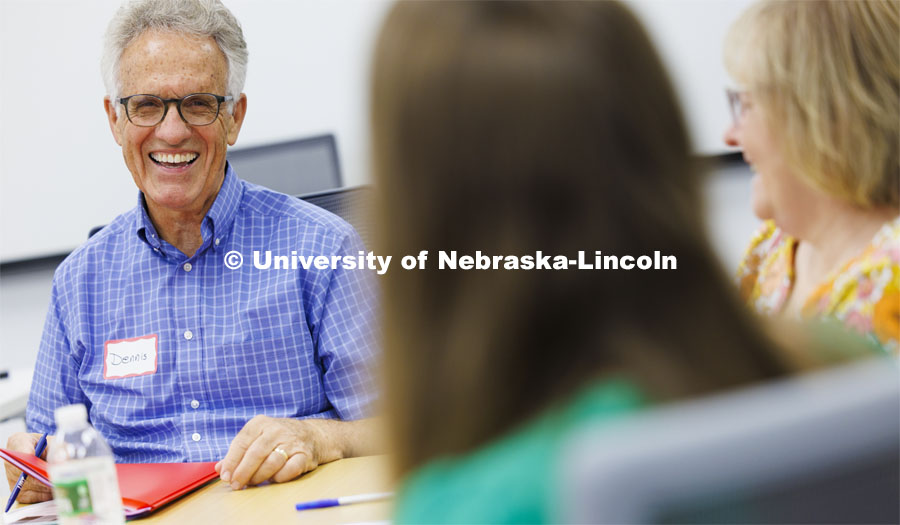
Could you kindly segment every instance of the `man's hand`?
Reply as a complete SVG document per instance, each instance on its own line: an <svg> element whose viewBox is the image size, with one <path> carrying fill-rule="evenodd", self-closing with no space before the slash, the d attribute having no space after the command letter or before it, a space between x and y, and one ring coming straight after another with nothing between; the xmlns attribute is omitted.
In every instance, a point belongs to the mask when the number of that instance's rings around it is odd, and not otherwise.
<svg viewBox="0 0 900 525"><path fill-rule="evenodd" d="M22 487L16 501L27 504L45 501L52 499L52 492L50 488L36 481L32 477L28 477ZM12 451L33 455L37 442L41 439L41 434L21 433L14 434L9 437L6 448ZM11 492L23 472L7 462L5 465L6 469L6 474ZM48 444L41 457L46 458L50 437L48 437Z"/></svg>
<svg viewBox="0 0 900 525"><path fill-rule="evenodd" d="M321 464L347 457L377 453L374 443L373 420L342 421L338 420L273 418L265 416L256 416L247 423L233 440L225 457L215 468L223 481L231 484L232 489L238 490L248 485L256 485L269 480L280 482L289 481Z"/></svg>

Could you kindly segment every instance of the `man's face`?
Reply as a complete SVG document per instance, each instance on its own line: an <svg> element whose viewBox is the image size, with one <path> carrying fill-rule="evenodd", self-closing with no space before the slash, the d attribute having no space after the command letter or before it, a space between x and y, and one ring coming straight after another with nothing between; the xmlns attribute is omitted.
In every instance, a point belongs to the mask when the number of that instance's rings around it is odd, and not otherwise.
<svg viewBox="0 0 900 525"><path fill-rule="evenodd" d="M123 156L137 186L144 194L151 216L164 211L189 212L202 215L209 209L223 181L227 145L233 145L237 139L246 107L246 99L242 94L232 115L227 104L223 102L216 120L207 126L190 126L180 116L175 104L170 104L164 119L154 127L142 127L132 124L123 111L118 115L116 102L105 98L105 105L111 128L117 143L122 146ZM211 37L203 38L187 35L149 30L133 41L121 55L119 77L122 97L138 94L156 95L164 99L180 98L192 93L210 93L225 96L227 66L225 57ZM170 154L175 162L168 163Z"/></svg>

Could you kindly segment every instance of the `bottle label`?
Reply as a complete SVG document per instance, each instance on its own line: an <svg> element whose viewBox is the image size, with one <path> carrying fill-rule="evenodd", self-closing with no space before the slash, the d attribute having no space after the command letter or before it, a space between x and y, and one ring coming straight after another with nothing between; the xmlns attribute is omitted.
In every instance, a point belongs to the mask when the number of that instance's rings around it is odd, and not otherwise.
<svg viewBox="0 0 900 525"><path fill-rule="evenodd" d="M87 478L82 478L54 484L54 494L60 516L76 516L93 513L90 491Z"/></svg>
<svg viewBox="0 0 900 525"><path fill-rule="evenodd" d="M111 457L90 457L85 459L69 460L59 464L50 464L49 473L54 486L54 497L59 506L58 511L61 523L71 523L80 522L87 519L106 524L123 523L123 509L113 461Z"/></svg>

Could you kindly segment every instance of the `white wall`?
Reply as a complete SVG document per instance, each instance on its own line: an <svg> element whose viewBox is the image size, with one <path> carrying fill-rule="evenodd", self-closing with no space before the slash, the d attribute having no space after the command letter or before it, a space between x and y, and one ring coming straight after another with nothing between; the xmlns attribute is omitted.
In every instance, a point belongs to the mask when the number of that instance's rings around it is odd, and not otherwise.
<svg viewBox="0 0 900 525"><path fill-rule="evenodd" d="M628 0L629 4L645 24L673 79L689 124L695 151L701 154L717 154L734 150L724 145L721 138L731 119L723 89L731 83L722 64L722 51L725 35L732 23L754 0Z"/></svg>
<svg viewBox="0 0 900 525"><path fill-rule="evenodd" d="M100 39L119 1L0 0L0 243L0 262L70 251L84 240L89 227L104 223L134 205L137 192L108 129L102 109L103 86L99 74ZM324 132L336 133L346 183L357 184L368 181L366 88L371 45L388 3L383 0L225 0L242 24L251 54L247 83L248 113L238 144L243 146ZM674 76L690 122L696 151L703 153L723 152L719 137L729 119L722 89L726 82L720 59L721 41L728 24L750 0L638 0L632 4L648 26Z"/></svg>

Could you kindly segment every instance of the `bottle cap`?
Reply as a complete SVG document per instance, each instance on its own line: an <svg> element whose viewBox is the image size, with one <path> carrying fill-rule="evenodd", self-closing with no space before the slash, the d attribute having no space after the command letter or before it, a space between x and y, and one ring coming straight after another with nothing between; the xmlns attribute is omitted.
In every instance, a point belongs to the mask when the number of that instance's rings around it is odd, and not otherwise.
<svg viewBox="0 0 900 525"><path fill-rule="evenodd" d="M80 428L86 425L87 421L87 412L84 404L74 404L55 409L55 420L58 431L67 429Z"/></svg>

